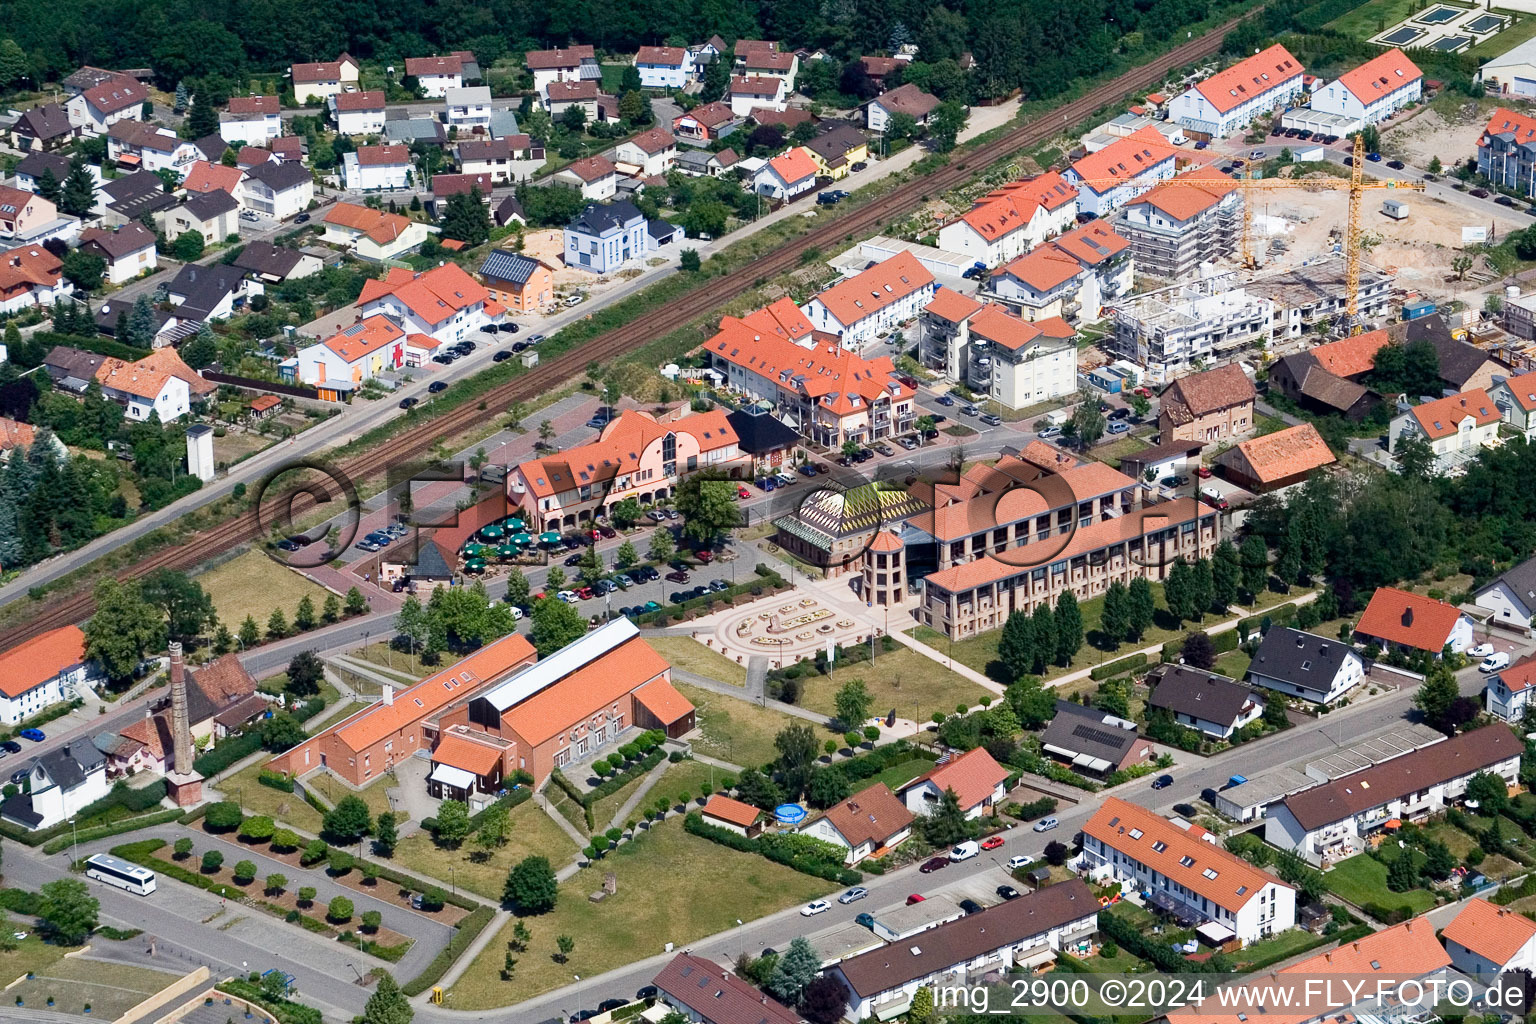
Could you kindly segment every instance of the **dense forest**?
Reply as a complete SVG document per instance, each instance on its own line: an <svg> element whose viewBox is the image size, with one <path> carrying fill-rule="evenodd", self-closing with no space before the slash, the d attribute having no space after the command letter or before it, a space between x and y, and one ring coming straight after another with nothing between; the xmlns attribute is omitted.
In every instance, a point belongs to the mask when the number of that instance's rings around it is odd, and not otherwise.
<svg viewBox="0 0 1536 1024"><path fill-rule="evenodd" d="M0 23L16 47L0 45L0 78L54 81L85 63L115 68L150 67L162 87L209 77L236 86L252 74L274 76L295 61L331 60L344 50L359 58L399 62L402 57L469 47L486 66L507 54L560 44L587 43L617 54L632 53L640 44L688 44L709 37L779 39L792 46L823 49L841 59L917 42L927 63L974 53L979 83L994 96L1021 87L1031 96L1048 97L1068 89L1075 79L1137 64L1139 58L1208 16L1237 10L1245 0L1074 0L1068 17L1057 0L835 0L197 0L76 0L62 5L44 0L0 2Z"/></svg>

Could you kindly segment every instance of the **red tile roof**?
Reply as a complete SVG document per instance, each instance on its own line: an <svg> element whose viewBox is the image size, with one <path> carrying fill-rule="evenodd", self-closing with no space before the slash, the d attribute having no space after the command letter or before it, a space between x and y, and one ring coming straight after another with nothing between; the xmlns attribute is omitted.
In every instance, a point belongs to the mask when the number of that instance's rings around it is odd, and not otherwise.
<svg viewBox="0 0 1536 1024"><path fill-rule="evenodd" d="M539 51L528 51L525 55L525 65L530 70L548 70L577 67L585 60L595 60L595 51L592 45L578 45L567 48Z"/></svg>
<svg viewBox="0 0 1536 1024"><path fill-rule="evenodd" d="M936 289L934 297L924 308L924 312L928 312L953 323L960 323L964 321L982 308L982 304L954 289L941 287Z"/></svg>
<svg viewBox="0 0 1536 1024"><path fill-rule="evenodd" d="M345 92L335 95L333 99L337 111L362 111L383 110L386 105L386 94L380 90L364 90L366 91Z"/></svg>
<svg viewBox="0 0 1536 1024"><path fill-rule="evenodd" d="M334 352L347 363L352 363L403 338L405 334L388 316L374 314L322 341L324 346Z"/></svg>
<svg viewBox="0 0 1536 1024"><path fill-rule="evenodd" d="M574 488L611 480L640 469L642 454L651 446L658 445L667 434L683 434L694 438L702 454L738 443L738 438L726 418L725 409L716 409L661 423L649 413L628 409L605 428L597 441L558 453L522 462L516 470L536 497L548 497Z"/></svg>
<svg viewBox="0 0 1536 1024"><path fill-rule="evenodd" d="M573 174L585 182L590 183L617 172L616 168L612 162L603 156L594 156L588 158L577 160L568 165L564 170Z"/></svg>
<svg viewBox="0 0 1536 1024"><path fill-rule="evenodd" d="M244 115L264 115L279 113L281 108L280 98L276 96L250 96L248 97L233 97L228 101L227 112L231 114Z"/></svg>
<svg viewBox="0 0 1536 1024"><path fill-rule="evenodd" d="M1030 224L1039 209L1054 210L1075 199L1078 190L1054 171L1012 183L983 196L961 219L989 241Z"/></svg>
<svg viewBox="0 0 1536 1024"><path fill-rule="evenodd" d="M694 710L694 706L667 679L657 679L645 685L635 692L635 699L653 716L665 726L669 726L681 720Z"/></svg>
<svg viewBox="0 0 1536 1024"><path fill-rule="evenodd" d="M869 360L843 347L836 341L813 340L810 345L794 343L786 333L764 325L776 322L759 311L744 319L723 317L719 331L706 345L708 350L727 361L791 389L800 391L837 416L855 412L854 396L866 405L883 396L896 401L913 396L913 390L893 377L894 367L888 355Z"/></svg>
<svg viewBox="0 0 1536 1024"><path fill-rule="evenodd" d="M1519 376L1508 378L1503 385L1508 388L1511 400L1525 412L1536 410L1536 373L1528 373Z"/></svg>
<svg viewBox="0 0 1536 1024"><path fill-rule="evenodd" d="M1094 153L1089 154L1071 165L1071 171L1080 179L1077 183L1100 195L1174 161L1177 152L1155 128L1146 126Z"/></svg>
<svg viewBox="0 0 1536 1024"><path fill-rule="evenodd" d="M985 748L978 747L920 776L900 788L904 792L923 782L930 782L941 791L954 790L962 808L968 810L982 803L994 793L997 786L1008 778L1009 771L998 763Z"/></svg>
<svg viewBox="0 0 1536 1024"><path fill-rule="evenodd" d="M229 167L200 160L194 163L182 185L188 192L201 193L220 191L233 195L244 177L244 172L237 167Z"/></svg>
<svg viewBox="0 0 1536 1024"><path fill-rule="evenodd" d="M1338 82L1366 106L1423 78L1423 73L1399 48L1393 48L1382 53L1356 68L1340 76Z"/></svg>
<svg viewBox="0 0 1536 1024"><path fill-rule="evenodd" d="M1207 78L1195 87L1218 112L1225 113L1278 87L1302 74L1302 66L1282 45L1277 44Z"/></svg>
<svg viewBox="0 0 1536 1024"><path fill-rule="evenodd" d="M1158 185L1127 205L1146 203L1180 221L1189 220L1200 213L1217 205L1224 197L1237 189L1236 182L1209 164L1188 171Z"/></svg>
<svg viewBox="0 0 1536 1024"><path fill-rule="evenodd" d="M1183 425L1208 414L1255 401L1256 393L1252 383L1236 362L1179 378L1161 396L1161 409L1175 424Z"/></svg>
<svg viewBox="0 0 1536 1024"><path fill-rule="evenodd" d="M1375 330L1314 347L1308 351L1322 368L1340 377L1351 378L1373 370L1376 354L1390 342L1386 329Z"/></svg>
<svg viewBox="0 0 1536 1024"><path fill-rule="evenodd" d="M1536 139L1536 118L1504 107L1500 107L1495 109L1485 129L1484 137L1510 134L1518 144L1528 144ZM1479 140L1479 146L1486 145L1486 138Z"/></svg>
<svg viewBox="0 0 1536 1024"><path fill-rule="evenodd" d="M817 172L817 166L809 151L805 147L797 146L769 160L768 165L787 185L797 183L809 177L813 178Z"/></svg>
<svg viewBox="0 0 1536 1024"><path fill-rule="evenodd" d="M62 259L40 246L22 246L0 253L0 296L11 297L19 292L34 287L51 287L57 285L61 277Z"/></svg>
<svg viewBox="0 0 1536 1024"><path fill-rule="evenodd" d="M111 114L143 103L148 97L147 88L135 79L125 75L117 75L86 91L83 95L90 105L105 114Z"/></svg>
<svg viewBox="0 0 1536 1024"><path fill-rule="evenodd" d="M444 733L431 754L432 763L445 764L482 776L487 775L493 771L501 760L502 752L488 743L474 741L451 730Z"/></svg>
<svg viewBox="0 0 1536 1024"><path fill-rule="evenodd" d="M714 129L724 125L735 119L735 115L727 104L719 101L701 105L679 115L674 120L674 127L681 121L690 119L707 128Z"/></svg>
<svg viewBox="0 0 1536 1024"><path fill-rule="evenodd" d="M370 240L382 244L396 239L410 227L411 222L404 216L353 204L338 202L328 211L323 222L334 224L364 233Z"/></svg>
<svg viewBox="0 0 1536 1024"><path fill-rule="evenodd" d="M404 145L359 146L356 151L359 166L393 166L410 164L410 149Z"/></svg>
<svg viewBox="0 0 1536 1024"><path fill-rule="evenodd" d="M634 62L638 65L642 64L673 67L682 67L687 60L687 51L679 47L657 46L640 46Z"/></svg>
<svg viewBox="0 0 1536 1024"><path fill-rule="evenodd" d="M1454 605L1391 587L1383 587L1376 590L1355 629L1358 633L1437 654L1442 651L1462 613Z"/></svg>
<svg viewBox="0 0 1536 1024"><path fill-rule="evenodd" d="M718 793L710 796L700 812L705 816L716 818L739 826L743 828L748 828L755 824L762 812L757 808L736 799Z"/></svg>
<svg viewBox="0 0 1536 1024"><path fill-rule="evenodd" d="M357 301L362 305L387 296L392 296L409 311L429 324L439 324L464 310L489 301L489 292L462 268L453 263L446 263L424 272L414 273L402 268L393 268L383 280L367 282Z"/></svg>
<svg viewBox="0 0 1536 1024"><path fill-rule="evenodd" d="M457 55L450 54L446 56L436 56L405 59L406 75L418 77L433 75L441 76L462 75L463 59Z"/></svg>
<svg viewBox="0 0 1536 1024"><path fill-rule="evenodd" d="M669 149L676 148L677 140L672 134L660 128L653 128L628 139L629 144L634 145L649 155L655 155Z"/></svg>
<svg viewBox="0 0 1536 1024"><path fill-rule="evenodd" d="M1003 269L1003 273L1013 277L1041 293L1046 293L1083 273L1084 269L1074 256L1052 243L1039 246L1009 263Z"/></svg>
<svg viewBox="0 0 1536 1024"><path fill-rule="evenodd" d="M1043 336L1043 331L1033 323L1027 322L1014 315L1001 305L988 302L969 320L971 333L1012 351L1023 348Z"/></svg>
<svg viewBox="0 0 1536 1024"><path fill-rule="evenodd" d="M1480 897L1468 902L1442 932L1442 940L1455 942L1500 966L1507 964L1520 950L1536 936L1536 923L1509 907L1499 907Z"/></svg>
<svg viewBox="0 0 1536 1024"><path fill-rule="evenodd" d="M1130 242L1119 234L1104 219L1096 219L1060 236L1051 244L1071 255L1086 267L1094 267L1112 258L1129 248Z"/></svg>
<svg viewBox="0 0 1536 1024"><path fill-rule="evenodd" d="M577 102L596 100L600 93L598 80L589 79L576 81L557 81L549 83L547 87L547 95L550 104Z"/></svg>
<svg viewBox="0 0 1536 1024"><path fill-rule="evenodd" d="M800 1017L795 1011L760 992L757 988L710 960L690 953L679 953L654 977L653 983L671 999L689 1008L697 1018L715 1024L799 1024Z"/></svg>
<svg viewBox="0 0 1536 1024"><path fill-rule="evenodd" d="M882 94L871 101L892 115L902 113L911 116L920 121L933 111L941 102L937 97L923 91L915 84L907 83Z"/></svg>
<svg viewBox="0 0 1536 1024"><path fill-rule="evenodd" d="M0 654L0 694L10 698L16 698L55 677L61 672L83 662L85 658L85 638L81 629L73 624L45 632Z"/></svg>
<svg viewBox="0 0 1536 1024"><path fill-rule="evenodd" d="M349 56L345 55L334 62L296 63L290 66L293 83L304 83L340 81L341 65L344 61L356 64Z"/></svg>
<svg viewBox="0 0 1536 1024"><path fill-rule="evenodd" d="M19 446L31 446L35 440L35 427L7 417L0 417L0 451L9 451Z"/></svg>
<svg viewBox="0 0 1536 1024"><path fill-rule="evenodd" d="M205 379L181 358L177 349L171 345L154 350L135 364L140 367L165 373L185 381L194 397L207 395L217 390L217 385Z"/></svg>
<svg viewBox="0 0 1536 1024"><path fill-rule="evenodd" d="M900 799L882 782L878 782L827 809L821 815L853 848L868 842L880 845L913 823L914 816ZM961 806L969 806L962 795Z"/></svg>
<svg viewBox="0 0 1536 1024"><path fill-rule="evenodd" d="M903 251L816 295L816 299L844 326L850 326L899 300L934 284L935 278L908 249Z"/></svg>
<svg viewBox="0 0 1536 1024"><path fill-rule="evenodd" d="M1335 463L1335 457L1313 424L1306 422L1277 432L1240 442L1237 447L1258 481L1269 483Z"/></svg>
<svg viewBox="0 0 1536 1024"><path fill-rule="evenodd" d="M1411 413L1421 429L1431 441L1449 437L1457 433L1461 422L1470 417L1474 420L1476 426L1486 426L1501 420L1501 412L1484 389L1478 388L1445 397L1413 407Z"/></svg>
<svg viewBox="0 0 1536 1024"><path fill-rule="evenodd" d="M756 77L751 78L738 76L733 76L730 82L729 92L733 95L777 96L784 87L782 79L770 76Z"/></svg>
<svg viewBox="0 0 1536 1024"><path fill-rule="evenodd" d="M502 721L525 741L536 746L585 721L595 712L606 707L667 672L670 665L644 640L637 635L516 704L503 713Z"/></svg>

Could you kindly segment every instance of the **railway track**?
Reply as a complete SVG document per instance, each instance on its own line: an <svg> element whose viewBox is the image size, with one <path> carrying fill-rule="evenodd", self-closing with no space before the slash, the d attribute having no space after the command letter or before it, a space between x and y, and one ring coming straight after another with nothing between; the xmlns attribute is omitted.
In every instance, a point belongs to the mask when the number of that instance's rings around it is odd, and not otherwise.
<svg viewBox="0 0 1536 1024"><path fill-rule="evenodd" d="M973 150L931 174L899 186L879 200L829 222L742 267L555 358L481 396L487 408L504 409L514 402L534 398L581 374L589 364L610 362L639 346L709 312L763 280L795 268L805 250L834 248L846 235L864 233L917 207L924 199L960 185L978 171L1020 151L1042 143L1106 105L1158 81L1171 69L1217 53L1225 33L1262 9L1257 7L1072 101ZM478 401L468 403L342 462L337 467L352 480L367 479L423 453L439 438L463 432L485 417ZM257 517L247 515L196 534L182 544L152 554L116 574L121 579L137 578L160 568L186 569L258 536ZM59 598L42 605L27 623L0 632L0 649L7 648L47 630L87 619L95 606L91 594L83 593ZM287 499L281 497L262 502L267 521Z"/></svg>

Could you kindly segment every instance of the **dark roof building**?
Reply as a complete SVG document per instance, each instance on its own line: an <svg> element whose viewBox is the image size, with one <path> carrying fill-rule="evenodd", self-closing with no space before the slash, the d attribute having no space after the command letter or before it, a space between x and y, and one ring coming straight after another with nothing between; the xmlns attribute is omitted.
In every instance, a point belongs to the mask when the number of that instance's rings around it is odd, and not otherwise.
<svg viewBox="0 0 1536 1024"><path fill-rule="evenodd" d="M762 993L753 985L737 977L729 970L703 957L684 952L677 955L652 981L666 1001L693 1019L711 1024L799 1024L801 1018L796 1012Z"/></svg>
<svg viewBox="0 0 1536 1024"><path fill-rule="evenodd" d="M568 229L590 235L601 235L608 231L621 228L632 223L643 216L635 205L626 199L609 204L588 204L571 223Z"/></svg>
<svg viewBox="0 0 1536 1024"><path fill-rule="evenodd" d="M34 181L42 176L45 171L51 171L60 186L71 171L71 163L68 157L58 153L34 151L21 160L15 171L20 179Z"/></svg>
<svg viewBox="0 0 1536 1024"><path fill-rule="evenodd" d="M311 173L301 163L292 161L278 161L272 160L258 165L247 171L247 177L264 183L275 191L283 191L300 185L311 180Z"/></svg>
<svg viewBox="0 0 1536 1024"><path fill-rule="evenodd" d="M106 357L69 346L57 345L46 356L44 362L45 370L56 385L77 393L84 391L104 361Z"/></svg>
<svg viewBox="0 0 1536 1024"><path fill-rule="evenodd" d="M136 220L147 214L152 214L175 206L179 200L165 189L165 184L154 172L143 170L103 182L100 190L107 198L107 208L125 220Z"/></svg>
<svg viewBox="0 0 1536 1024"><path fill-rule="evenodd" d="M56 103L47 103L24 112L13 125L12 132L22 140L35 140L37 145L44 149L57 148L76 134L64 107ZM22 148L30 148L30 142L21 141Z"/></svg>
<svg viewBox="0 0 1536 1024"><path fill-rule="evenodd" d="M493 217L497 226L505 226L514 220L520 223L527 224L527 218L524 210L520 202L515 195L508 194L494 207Z"/></svg>
<svg viewBox="0 0 1536 1024"><path fill-rule="evenodd" d="M276 246L266 241L254 241L247 244L233 262L233 266L259 276L283 281L305 257L299 250Z"/></svg>
<svg viewBox="0 0 1536 1024"><path fill-rule="evenodd" d="M1493 373L1507 373L1508 369L1492 359L1487 352L1470 343L1455 337L1442 314L1436 313L1407 321L1393 327L1392 333L1399 334L1403 344L1424 340L1433 345L1439 358L1439 376L1446 386L1458 392L1490 385Z"/></svg>
<svg viewBox="0 0 1536 1024"><path fill-rule="evenodd" d="M1266 635L1249 666L1248 680L1253 684L1319 703L1332 703L1364 678L1364 662L1349 644L1287 627L1273 626Z"/></svg>
<svg viewBox="0 0 1536 1024"><path fill-rule="evenodd" d="M200 221L206 221L238 209L238 202L229 193L217 189L206 192L201 192L187 196L183 204L188 213Z"/></svg>
<svg viewBox="0 0 1536 1024"><path fill-rule="evenodd" d="M738 410L727 414L727 421L736 433L740 449L758 458L764 458L776 452L786 452L800 443L800 436L792 427L767 412L754 413Z"/></svg>
<svg viewBox="0 0 1536 1024"><path fill-rule="evenodd" d="M1042 751L1079 771L1105 777L1117 770L1146 761L1152 752L1150 743L1138 735L1134 723L1079 704L1057 700L1055 717L1040 735Z"/></svg>
<svg viewBox="0 0 1536 1024"><path fill-rule="evenodd" d="M1248 687L1224 676L1183 665L1168 664L1158 666L1149 673L1147 679L1154 686L1147 707L1168 712L1178 723L1223 738L1262 715L1264 699Z"/></svg>
<svg viewBox="0 0 1536 1024"><path fill-rule="evenodd" d="M230 148L229 143L216 133L194 141L193 145L209 163L221 163L224 152Z"/></svg>
<svg viewBox="0 0 1536 1024"><path fill-rule="evenodd" d="M168 293L176 304L178 313L184 317L201 320L211 316L227 295L239 293L243 287L244 270L236 266L217 264L209 266L187 263L168 286ZM229 197L223 192L215 192L208 195Z"/></svg>
<svg viewBox="0 0 1536 1024"><path fill-rule="evenodd" d="M525 284L542 265L540 261L520 253L495 248L489 253L479 269L479 273L489 280L514 284Z"/></svg>

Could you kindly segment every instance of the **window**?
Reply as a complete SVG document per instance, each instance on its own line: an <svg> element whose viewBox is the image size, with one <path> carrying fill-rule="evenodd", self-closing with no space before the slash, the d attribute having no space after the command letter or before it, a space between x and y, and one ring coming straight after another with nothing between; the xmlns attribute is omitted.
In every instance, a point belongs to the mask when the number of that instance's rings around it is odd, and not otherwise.
<svg viewBox="0 0 1536 1024"><path fill-rule="evenodd" d="M1194 858L1190 856L1186 855L1180 858L1179 863L1185 867L1191 867L1194 863Z"/></svg>
<svg viewBox="0 0 1536 1024"><path fill-rule="evenodd" d="M1167 848L1167 844L1160 840L1154 843L1152 847L1153 851L1159 853L1164 852Z"/></svg>

